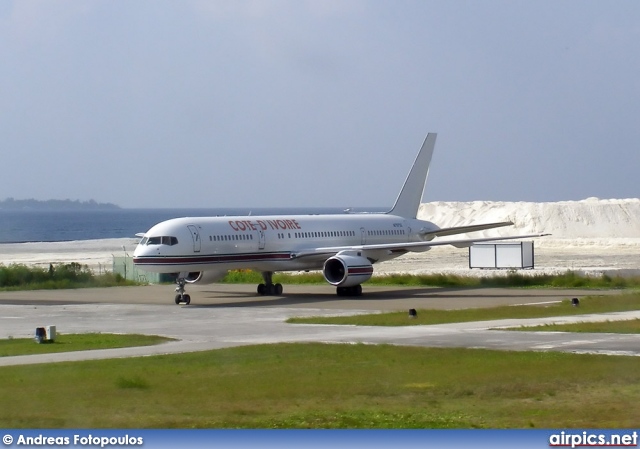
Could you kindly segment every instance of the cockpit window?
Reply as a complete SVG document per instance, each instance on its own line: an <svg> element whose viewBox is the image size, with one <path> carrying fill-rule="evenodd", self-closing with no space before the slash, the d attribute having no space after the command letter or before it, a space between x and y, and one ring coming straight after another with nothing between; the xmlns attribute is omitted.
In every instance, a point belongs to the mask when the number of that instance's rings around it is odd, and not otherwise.
<svg viewBox="0 0 640 449"><path fill-rule="evenodd" d="M143 246L147 244L147 242L148 238L146 237L145 237L138 243Z"/></svg>
<svg viewBox="0 0 640 449"><path fill-rule="evenodd" d="M162 244L165 245L172 246L177 244L178 242L176 237L170 236L163 236L162 239Z"/></svg>
<svg viewBox="0 0 640 449"><path fill-rule="evenodd" d="M172 246L178 244L178 239L173 236L160 236L156 237L152 237L146 238L141 242L142 245L146 244L147 245L163 245ZM146 239L146 243L145 240Z"/></svg>

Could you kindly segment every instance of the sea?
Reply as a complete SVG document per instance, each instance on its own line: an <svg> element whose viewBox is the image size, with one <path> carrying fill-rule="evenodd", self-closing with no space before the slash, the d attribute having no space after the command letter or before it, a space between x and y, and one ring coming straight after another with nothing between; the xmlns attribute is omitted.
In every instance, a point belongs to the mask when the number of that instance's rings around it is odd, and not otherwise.
<svg viewBox="0 0 640 449"><path fill-rule="evenodd" d="M136 233L143 233L159 222L173 218L182 217L262 215L297 215L339 213L345 213L344 208L257 208L167 209L128 209L97 210L0 210L0 243L49 242L119 238L135 238ZM371 208L364 210L352 210L352 212L379 212L384 208Z"/></svg>

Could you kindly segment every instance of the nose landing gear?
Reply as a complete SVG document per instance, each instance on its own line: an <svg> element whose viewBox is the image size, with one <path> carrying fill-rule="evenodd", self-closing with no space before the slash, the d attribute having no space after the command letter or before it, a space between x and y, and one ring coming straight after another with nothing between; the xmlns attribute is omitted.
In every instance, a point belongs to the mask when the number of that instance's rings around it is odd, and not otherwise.
<svg viewBox="0 0 640 449"><path fill-rule="evenodd" d="M186 282L183 277L179 277L176 281L178 285L175 290L177 293L175 297L175 302L177 305L182 304L190 305L190 295L185 293L185 288Z"/></svg>

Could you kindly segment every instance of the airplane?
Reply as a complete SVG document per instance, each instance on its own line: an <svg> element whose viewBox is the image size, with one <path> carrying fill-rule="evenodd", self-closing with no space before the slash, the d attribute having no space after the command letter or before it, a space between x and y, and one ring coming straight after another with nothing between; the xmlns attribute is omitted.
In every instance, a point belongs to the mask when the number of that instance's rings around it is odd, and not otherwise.
<svg viewBox="0 0 640 449"><path fill-rule="evenodd" d="M392 259L408 252L426 251L436 246L448 245L463 248L478 242L541 237L549 234L540 234L453 240L438 240L442 237L513 225L511 221L442 228L431 222L417 219L417 214L422 198L437 137L437 133L428 133L392 208L387 213L350 213L318 215L286 215L203 217L174 218L157 224L143 234L137 234L142 237L134 252L133 263L144 271L175 274L177 283L175 304L189 304L191 298L185 291L186 284L199 283L211 283L221 279L229 270L246 269L261 272L264 282L256 286L259 295L282 295L283 287L272 279L273 272L321 270L326 281L336 287L337 296L362 296L362 283L372 278L375 263Z"/></svg>

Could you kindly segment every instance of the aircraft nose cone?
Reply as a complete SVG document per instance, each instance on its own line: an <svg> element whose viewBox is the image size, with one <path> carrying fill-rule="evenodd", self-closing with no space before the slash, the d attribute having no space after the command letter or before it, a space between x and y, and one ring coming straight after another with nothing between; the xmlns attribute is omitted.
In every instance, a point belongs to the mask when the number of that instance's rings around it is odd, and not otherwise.
<svg viewBox="0 0 640 449"><path fill-rule="evenodd" d="M134 251L133 256L134 258L139 256L144 255L145 251L144 252L145 247L141 245L137 245Z"/></svg>

